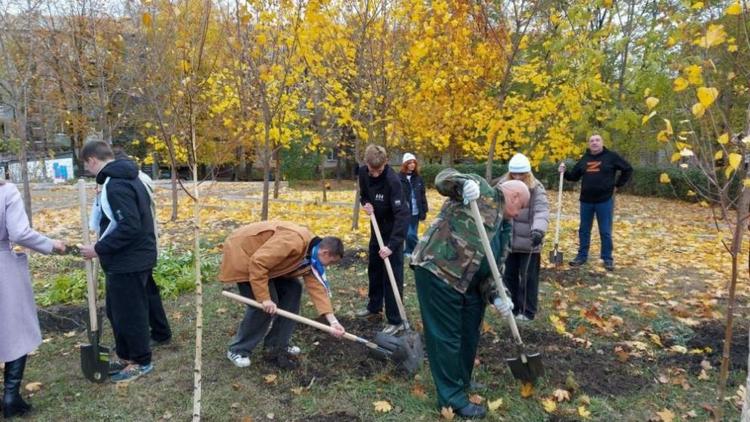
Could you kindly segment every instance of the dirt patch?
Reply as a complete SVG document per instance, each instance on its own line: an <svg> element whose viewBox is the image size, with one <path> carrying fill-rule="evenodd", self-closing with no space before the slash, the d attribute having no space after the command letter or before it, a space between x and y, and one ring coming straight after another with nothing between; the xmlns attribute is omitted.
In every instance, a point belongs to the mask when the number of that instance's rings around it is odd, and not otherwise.
<svg viewBox="0 0 750 422"><path fill-rule="evenodd" d="M706 359L715 367L720 367L724 343L725 327L723 321L709 321L691 329L695 334L691 339L687 341L686 346L689 350L710 348L712 353L696 355L678 354L666 356L659 360L660 366L673 366L685 368L691 373L700 372L702 359ZM730 371L747 371L748 344L748 326L735 325L733 332L730 357Z"/></svg>
<svg viewBox="0 0 750 422"><path fill-rule="evenodd" d="M300 375L297 381L298 385L306 387L312 384L326 385L345 377L354 377L368 378L383 368L383 362L377 360L369 355L367 347L347 340L339 340L319 330L299 324L297 328L294 341L306 351L302 357L302 365L296 370ZM375 332L382 328L382 322L366 319L354 319L340 318L342 325L351 333L372 340Z"/></svg>
<svg viewBox="0 0 750 422"><path fill-rule="evenodd" d="M341 268L346 268L350 267L354 265L360 264L367 265L367 255L368 249L357 248L355 249L346 249L343 257L337 266ZM364 253L364 257L359 256Z"/></svg>
<svg viewBox="0 0 750 422"><path fill-rule="evenodd" d="M548 384L555 386L564 386L572 381L580 386L581 390L591 395L604 395L615 396L628 394L638 390L649 383L639 366L632 364L619 362L613 354L606 351L599 352L592 347L587 349L571 340L552 332L527 329L524 333L524 341L529 345L531 350L541 352L545 368L545 378ZM509 369L500 356L510 357L514 348L509 332L500 335L498 342L494 343L494 336L484 336L480 341L478 357L492 372L507 372L510 377Z"/></svg>
<svg viewBox="0 0 750 422"><path fill-rule="evenodd" d="M361 420L358 416L354 415L344 412L333 412L335 413L323 414L319 414L307 416L296 421L300 422L357 422Z"/></svg>
<svg viewBox="0 0 750 422"><path fill-rule="evenodd" d="M87 326L88 312L85 306L67 305L57 305L38 309L38 317L41 329L44 333L67 332L74 330L84 330Z"/></svg>

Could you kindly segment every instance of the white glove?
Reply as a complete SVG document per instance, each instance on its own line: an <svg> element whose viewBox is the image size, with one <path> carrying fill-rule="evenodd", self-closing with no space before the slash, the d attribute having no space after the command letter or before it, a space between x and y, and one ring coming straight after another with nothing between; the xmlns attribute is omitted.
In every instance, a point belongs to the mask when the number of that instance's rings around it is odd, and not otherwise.
<svg viewBox="0 0 750 422"><path fill-rule="evenodd" d="M504 318L508 318L512 316L512 311L514 307L512 300L508 297L505 301L500 297L496 297L493 302L493 305L497 310Z"/></svg>
<svg viewBox="0 0 750 422"><path fill-rule="evenodd" d="M466 180L463 185L462 194L464 204L467 205L471 202L479 198L480 194L480 188L478 183L473 180Z"/></svg>

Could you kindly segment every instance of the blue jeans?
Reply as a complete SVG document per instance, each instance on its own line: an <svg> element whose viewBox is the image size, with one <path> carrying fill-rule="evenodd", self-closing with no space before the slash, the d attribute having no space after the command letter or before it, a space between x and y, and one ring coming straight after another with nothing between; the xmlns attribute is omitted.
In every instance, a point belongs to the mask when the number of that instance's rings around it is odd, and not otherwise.
<svg viewBox="0 0 750 422"><path fill-rule="evenodd" d="M417 215L410 216L404 252L406 254L411 254L416 246L418 242L418 234L419 216Z"/></svg>
<svg viewBox="0 0 750 422"><path fill-rule="evenodd" d="M591 232L594 216L596 216L601 242L601 259L607 262L613 262L613 251L612 232L614 205L614 196L608 200L600 203L590 203L580 202L579 248L576 260L583 261L587 261L590 244Z"/></svg>

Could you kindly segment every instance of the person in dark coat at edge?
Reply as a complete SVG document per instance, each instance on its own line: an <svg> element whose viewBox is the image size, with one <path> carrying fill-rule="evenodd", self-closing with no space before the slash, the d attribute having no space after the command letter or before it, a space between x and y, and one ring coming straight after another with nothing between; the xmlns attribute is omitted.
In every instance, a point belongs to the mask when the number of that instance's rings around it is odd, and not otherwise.
<svg viewBox="0 0 750 422"><path fill-rule="evenodd" d="M588 141L588 150L570 171L566 171L566 166L563 161L559 166L559 172L564 174L564 178L569 181L581 181L580 206L579 247L577 255L569 264L575 267L585 264L588 258L593 220L596 215L601 241L601 250L600 255L606 270L614 271L612 231L614 208L614 194L616 189L625 185L631 177L633 172L632 166L618 154L604 147L603 138L598 134L593 134ZM619 170L619 177L616 177Z"/></svg>
<svg viewBox="0 0 750 422"><path fill-rule="evenodd" d="M63 242L51 239L31 229L21 196L15 184L0 180L0 269L0 346L0 362L4 362L4 389L2 403L3 416L7 419L27 414L31 409L31 405L24 401L21 395L21 386L28 354L38 348L42 341L26 253L15 253L12 246L17 245L45 254L50 254L54 251L65 252L66 247Z"/></svg>
<svg viewBox="0 0 750 422"><path fill-rule="evenodd" d="M114 160L113 151L106 142L94 141L85 144L81 151L81 158L87 171L96 175L97 184L102 185L100 195L101 213L91 218L99 221L99 239L95 244L81 246L81 254L88 259L98 257L105 273L106 283L106 308L115 339L117 356L128 364L110 377L115 383L132 381L153 371L149 326L149 309L147 283L157 259L156 241L149 193L139 178L139 170L132 160Z"/></svg>
<svg viewBox="0 0 750 422"><path fill-rule="evenodd" d="M403 254L404 240L409 220L409 209L404 196L399 176L387 163L387 155L384 147L371 144L365 150L365 166L361 166L358 171L361 203L364 211L368 216L374 213L383 238L384 248L380 248L372 226L369 247L368 277L369 281L368 305L355 314L359 317L379 316L384 304L387 323L383 330L385 334L393 335L404 329L403 324L385 266L384 259L389 257L398 289L398 294L403 295Z"/></svg>
<svg viewBox="0 0 750 422"><path fill-rule="evenodd" d="M419 222L425 220L428 210L428 206L424 181L419 172L419 166L415 156L410 153L404 153L402 160L402 166L399 174L404 192L404 196L411 212L408 226L404 251L405 258L409 259L418 241L418 230Z"/></svg>
<svg viewBox="0 0 750 422"><path fill-rule="evenodd" d="M151 336L150 344L152 348L170 343L172 334L170 325L165 311L160 293L160 289L155 280L152 271L146 286L148 296L150 336ZM155 188L154 183L152 178L142 171L139 171L139 178L146 188L151 200L150 206L154 223L154 230L157 243L157 254L159 237L156 211ZM113 147L115 158L117 160L123 159L128 160L133 160L119 147ZM121 369L117 365L113 365L113 369ZM100 205L96 202L95 206Z"/></svg>

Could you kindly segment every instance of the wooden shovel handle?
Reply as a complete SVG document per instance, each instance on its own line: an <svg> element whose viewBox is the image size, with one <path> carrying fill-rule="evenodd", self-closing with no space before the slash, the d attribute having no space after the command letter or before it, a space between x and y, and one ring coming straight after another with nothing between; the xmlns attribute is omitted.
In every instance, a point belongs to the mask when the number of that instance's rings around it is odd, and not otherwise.
<svg viewBox="0 0 750 422"><path fill-rule="evenodd" d="M97 292L94 265L93 260L86 259L84 260L87 283L87 296L90 326L90 331L94 332L98 331L98 320L96 304L96 300ZM78 185L79 201L81 220L82 241L86 245L91 244L87 209L88 205L86 187L86 183L84 179L78 179Z"/></svg>
<svg viewBox="0 0 750 422"><path fill-rule="evenodd" d="M334 334L334 330L329 326L313 320L282 309L277 309L275 314L281 316L326 332L330 334ZM222 291L222 295L234 300L254 307L263 310L263 305L255 300L227 291ZM362 338L346 332L342 337L348 340L360 343L372 348L377 348L377 345Z"/></svg>
<svg viewBox="0 0 750 422"><path fill-rule="evenodd" d="M485 228L483 220L476 200L470 202L471 209L477 230L480 236L486 258L488 262L499 293L503 301L507 301L508 300L499 270L497 266ZM507 319L514 338L517 344L521 345L523 344L514 316L511 314Z"/></svg>
<svg viewBox="0 0 750 422"><path fill-rule="evenodd" d="M405 308L402 301L390 261L389 256L384 259L387 272L393 293L394 297L396 301L400 316L404 324L406 331L410 330L409 324L406 315ZM370 220L379 245L381 249L385 246L382 237L374 212L370 216Z"/></svg>

